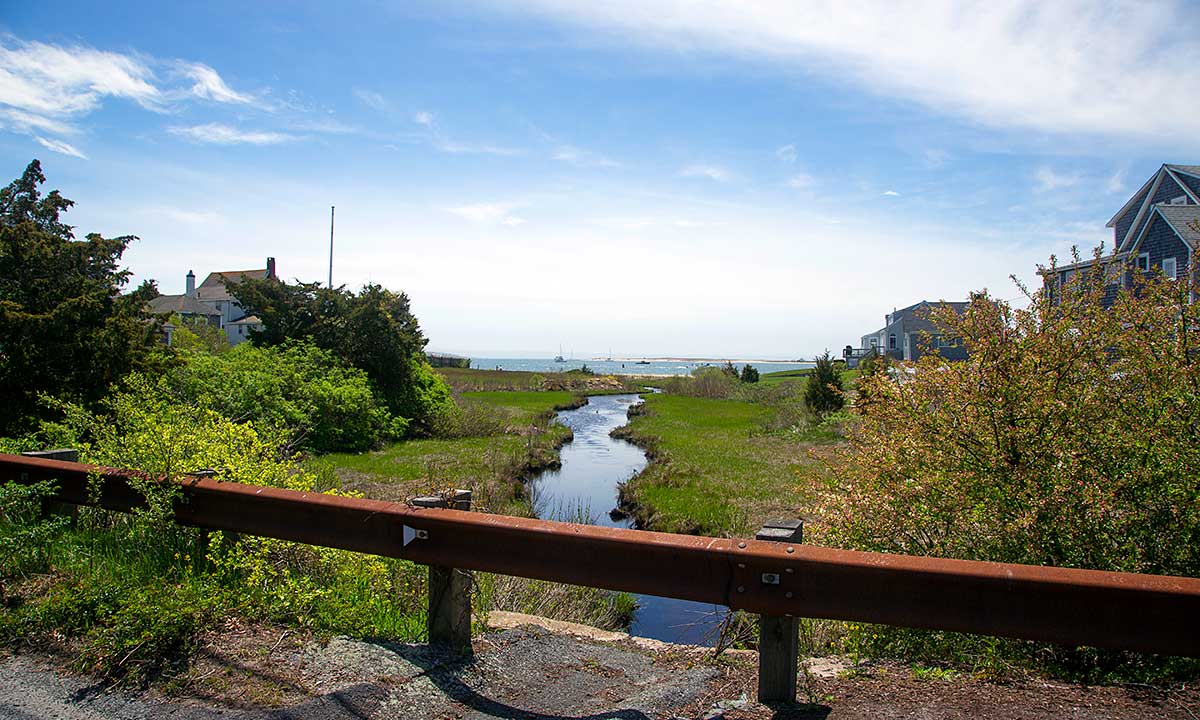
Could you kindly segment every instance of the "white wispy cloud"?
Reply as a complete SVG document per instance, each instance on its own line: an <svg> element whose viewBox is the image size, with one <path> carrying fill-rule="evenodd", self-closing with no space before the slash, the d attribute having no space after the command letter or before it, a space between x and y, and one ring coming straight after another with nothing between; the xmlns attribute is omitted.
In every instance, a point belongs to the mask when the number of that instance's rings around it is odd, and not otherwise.
<svg viewBox="0 0 1200 720"><path fill-rule="evenodd" d="M683 167L678 173L680 177L689 178L708 179L717 182L725 182L731 180L733 176L731 172L719 166L700 164L694 164Z"/></svg>
<svg viewBox="0 0 1200 720"><path fill-rule="evenodd" d="M140 59L132 56L96 50L85 46L62 47L38 42L23 42L8 37L0 46L0 104L41 116L68 117L86 113L96 109L105 97L129 99L149 109L158 110L163 107L162 93L154 83L154 72Z"/></svg>
<svg viewBox="0 0 1200 720"><path fill-rule="evenodd" d="M257 102L253 96L238 92L229 87L216 70L202 63L183 63L181 70L185 76L195 81L190 90L192 95L222 103L245 104L251 104Z"/></svg>
<svg viewBox="0 0 1200 720"><path fill-rule="evenodd" d="M82 45L57 45L40 42L28 42L9 36L0 38L0 128L29 136L51 151L82 158L87 157L75 144L42 135L78 135L80 120L99 109L107 99L127 100L153 112L166 113L182 100L200 98L222 103L249 104L265 108L253 96L233 90L212 67L202 63L159 60L138 54L104 51ZM200 140L208 127L206 142L230 142L220 138L219 126L197 126L194 138ZM265 142L271 133L252 133L249 142ZM154 70L155 66L164 69L169 81L161 82ZM192 84L186 88L179 85L180 78L187 78Z"/></svg>
<svg viewBox="0 0 1200 720"><path fill-rule="evenodd" d="M901 195L900 193L894 190L889 189L882 193L883 196L894 197L900 197Z"/></svg>
<svg viewBox="0 0 1200 720"><path fill-rule="evenodd" d="M433 114L427 111L419 111L414 113L412 118L414 122L420 125L428 127L433 125L434 121L434 117Z"/></svg>
<svg viewBox="0 0 1200 720"><path fill-rule="evenodd" d="M1105 184L1106 188L1109 193L1119 193L1125 190L1125 171L1122 170L1115 173L1108 178Z"/></svg>
<svg viewBox="0 0 1200 720"><path fill-rule="evenodd" d="M810 188L815 185L816 181L814 177L805 173L800 173L790 176L786 182L790 188L802 190Z"/></svg>
<svg viewBox="0 0 1200 720"><path fill-rule="evenodd" d="M379 112L386 112L390 109L390 105L380 93L362 88L355 88L352 92L359 101L371 108Z"/></svg>
<svg viewBox="0 0 1200 720"><path fill-rule="evenodd" d="M940 0L900 3L884 0L803 2L766 0L749 4L727 0L616 0L604 3L579 3L572 0L525 0L507 5L588 29L606 31L611 41L707 53L716 52L781 63L852 83L879 95L915 101L937 111L1000 127L1017 127L1067 133L1114 133L1163 141L1182 140L1194 147L1200 132L1200 115L1193 110L1200 93L1200 73L1180 70L1200 66L1200 44L1195 40L1200 19L1192 5L1182 0L1119 0L1102 3L1079 0L945 3Z"/></svg>
<svg viewBox="0 0 1200 720"><path fill-rule="evenodd" d="M37 135L34 139L45 148L54 152L82 159L88 159L85 154L70 144L63 141L44 138Z"/></svg>
<svg viewBox="0 0 1200 720"><path fill-rule="evenodd" d="M487 144L480 144L466 143L447 139L440 136L434 139L433 146L440 151L452 154L480 154L502 156L514 156L523 154L523 151L517 148Z"/></svg>
<svg viewBox="0 0 1200 720"><path fill-rule="evenodd" d="M78 132L77 128L66 122L12 108L0 108L0 128L7 129L15 132L28 134L37 131L45 132L62 135L69 135Z"/></svg>
<svg viewBox="0 0 1200 720"><path fill-rule="evenodd" d="M298 140L298 136L285 133L269 131L248 131L239 129L220 123L213 123L189 126L173 126L169 128L169 132L192 141L207 144L231 145L242 144L267 145L283 143Z"/></svg>
<svg viewBox="0 0 1200 720"><path fill-rule="evenodd" d="M1040 191L1051 191L1076 185L1080 182L1081 176L1077 173L1068 174L1064 173L1060 173L1047 166L1042 166L1037 169L1034 175L1036 189Z"/></svg>
<svg viewBox="0 0 1200 720"><path fill-rule="evenodd" d="M780 159L789 164L793 164L797 158L797 152L795 146L792 144L787 144L780 147L776 150L776 154Z"/></svg>
<svg viewBox="0 0 1200 720"><path fill-rule="evenodd" d="M500 224L511 227L515 227L525 223L525 219L512 213L522 206L518 203L500 202L462 205L445 209L446 211L474 223L481 224Z"/></svg>
<svg viewBox="0 0 1200 720"><path fill-rule="evenodd" d="M557 161L564 162L578 167L609 168L621 167L619 163L601 154L565 144L553 153L552 158Z"/></svg>

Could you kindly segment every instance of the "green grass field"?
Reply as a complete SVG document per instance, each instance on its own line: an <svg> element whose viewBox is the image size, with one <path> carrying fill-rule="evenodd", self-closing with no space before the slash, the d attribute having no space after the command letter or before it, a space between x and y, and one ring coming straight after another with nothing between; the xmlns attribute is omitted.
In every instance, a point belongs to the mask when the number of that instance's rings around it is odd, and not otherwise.
<svg viewBox="0 0 1200 720"><path fill-rule="evenodd" d="M725 535L748 535L770 517L802 517L821 467L809 454L810 449L823 447L791 433L767 432L777 408L761 404L731 400L705 399L663 394L646 396L645 407L620 434L648 449L653 460L644 472L624 486L622 497L634 505L638 519L654 530Z"/></svg>
<svg viewBox="0 0 1200 720"><path fill-rule="evenodd" d="M798 370L791 370L765 373L760 376L760 383L775 384L786 382L807 382L807 376L813 371L810 369L800 369ZM841 375L844 384L849 384L858 377L859 372L856 368L855 370L842 370Z"/></svg>
<svg viewBox="0 0 1200 720"><path fill-rule="evenodd" d="M379 450L365 453L336 453L313 459L314 465L336 474L343 489L359 492L370 498L399 501L421 494L436 493L451 489L473 489L479 510L523 515L529 513L522 501L524 494L520 482L527 474L556 463L559 447L571 437L570 430L552 422L554 410L578 404L578 395L563 391L487 391L462 393L464 404L489 408L504 421L495 433L482 436L447 439L416 439L395 443Z"/></svg>

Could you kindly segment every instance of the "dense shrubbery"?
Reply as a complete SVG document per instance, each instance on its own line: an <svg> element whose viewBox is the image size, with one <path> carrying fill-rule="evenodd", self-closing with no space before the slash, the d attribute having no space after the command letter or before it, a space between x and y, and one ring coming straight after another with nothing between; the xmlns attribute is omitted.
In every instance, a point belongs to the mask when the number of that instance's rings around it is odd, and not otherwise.
<svg viewBox="0 0 1200 720"><path fill-rule="evenodd" d="M865 374L857 382L870 399L835 467L837 482L827 497L821 541L852 548L933 556L1200 577L1200 331L1200 305L1190 301L1197 289L1184 279L1140 281L1134 292L1123 292L1111 310L1102 309L1103 277L1099 274L1070 284L1054 298L1043 292L1030 293L1027 309L985 296L975 297L962 317L946 311L935 317L945 333L962 338L971 358L950 363L934 355L923 356L911 369ZM911 634L883 633L883 641L918 637Z"/></svg>
<svg viewBox="0 0 1200 720"><path fill-rule="evenodd" d="M230 613L283 621L320 631L414 639L423 632L419 608L425 573L410 563L256 537L208 533L174 524L172 508L178 492L146 480L137 484L150 502L129 516L83 507L74 528L61 523L47 529L32 513L18 510L37 501L35 496L11 486L4 488L5 514L0 520L0 548L11 547L34 534L45 555L39 559L5 557L4 577L37 563L53 565L56 583L21 603L0 610L0 639L7 641L56 633L80 639L79 669L138 684L157 673L181 668L198 632ZM179 404L165 383L133 375L126 390L110 396L99 414L77 405L60 404L65 419L44 429L46 439L81 448L84 461L133 468L174 478L191 471L213 468L219 479L308 491L318 489L318 478L287 454L285 434L274 428L234 422L211 409Z"/></svg>
<svg viewBox="0 0 1200 720"><path fill-rule="evenodd" d="M252 421L288 430L296 446L322 452L367 450L387 438L404 436L407 423L403 418L393 418L375 397L365 372L346 366L331 353L304 342L288 341L280 345L260 348L245 342L226 352L212 353L202 349L181 351L182 363L169 374L169 383L184 401L211 408L232 419Z"/></svg>
<svg viewBox="0 0 1200 720"><path fill-rule="evenodd" d="M407 296L370 283L356 294L341 288L326 288L317 283L286 284L275 278L245 280L229 288L247 313L259 316L264 326L261 331L251 330L251 338L257 346L274 346L293 340L305 340L332 353L347 364L366 373L376 394L391 414L410 420L413 431L426 432L433 418L451 401L449 388L427 362L423 351L427 342L410 310Z"/></svg>

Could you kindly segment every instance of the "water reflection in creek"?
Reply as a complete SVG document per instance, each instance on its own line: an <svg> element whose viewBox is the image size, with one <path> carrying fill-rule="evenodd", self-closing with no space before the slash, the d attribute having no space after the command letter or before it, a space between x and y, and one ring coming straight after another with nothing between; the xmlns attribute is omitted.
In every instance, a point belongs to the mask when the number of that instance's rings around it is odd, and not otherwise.
<svg viewBox="0 0 1200 720"><path fill-rule="evenodd" d="M574 440L561 449L561 469L546 471L530 482L539 517L613 527L631 528L632 520L614 519L608 513L617 506L617 486L640 472L647 464L646 456L638 446L609 436L611 430L626 424L628 409L641 401L637 394L592 396L584 407L559 412L558 421L573 430ZM635 635L667 641L711 646L715 643L717 631L725 609L721 606L638 594L638 610L629 632Z"/></svg>

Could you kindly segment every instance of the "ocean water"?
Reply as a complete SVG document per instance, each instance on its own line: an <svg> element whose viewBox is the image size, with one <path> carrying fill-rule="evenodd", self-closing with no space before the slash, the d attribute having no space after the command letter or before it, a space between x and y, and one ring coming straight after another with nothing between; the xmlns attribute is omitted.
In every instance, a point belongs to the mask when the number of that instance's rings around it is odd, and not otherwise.
<svg viewBox="0 0 1200 720"><path fill-rule="evenodd" d="M687 375L700 366L723 366L726 360L690 360L646 359L646 364L640 364L638 359L615 360L569 359L565 362L557 363L551 358L472 358L471 367L477 369L524 371L544 373L562 372L587 366L598 374L639 374L660 376ZM734 359L734 364L740 369L742 365L750 364L762 373L811 368L814 364L810 362L786 362Z"/></svg>

